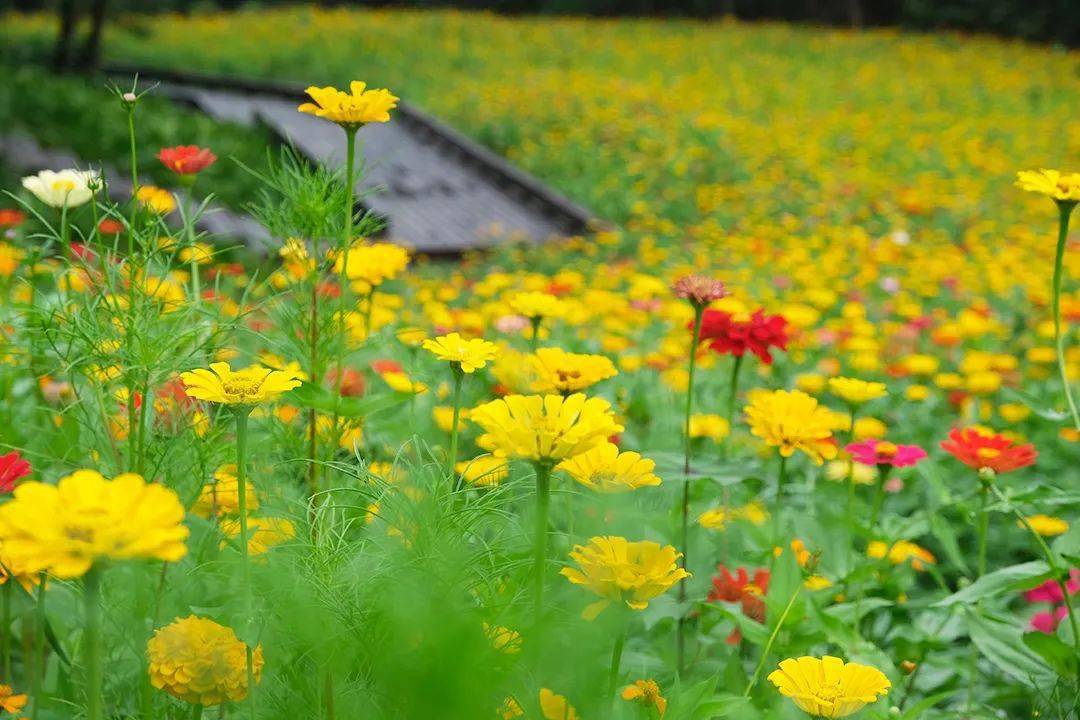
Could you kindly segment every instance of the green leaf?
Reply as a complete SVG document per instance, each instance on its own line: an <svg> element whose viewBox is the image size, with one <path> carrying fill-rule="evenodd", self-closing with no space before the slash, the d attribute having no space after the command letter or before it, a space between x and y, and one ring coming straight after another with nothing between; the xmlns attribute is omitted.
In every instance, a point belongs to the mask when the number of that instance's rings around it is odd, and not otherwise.
<svg viewBox="0 0 1080 720"><path fill-rule="evenodd" d="M969 636L984 657L1006 674L1031 687L1038 687L1054 680L1054 674L1044 661L1028 648L1023 639L1023 629L1019 626L1001 619L969 609L966 618Z"/></svg>
<svg viewBox="0 0 1080 720"><path fill-rule="evenodd" d="M934 604L939 607L945 607L957 604L972 604L981 600L1004 592L1025 590L1036 586L1053 575L1049 566L1045 561L1033 561L1006 567L985 575L966 587Z"/></svg>
<svg viewBox="0 0 1080 720"><path fill-rule="evenodd" d="M413 395L406 393L393 393L379 395L367 398L339 397L322 387L305 381L301 386L291 391L285 396L289 402L302 407L311 408L327 413L337 413L340 417L355 418L363 418L408 402Z"/></svg>
<svg viewBox="0 0 1080 720"><path fill-rule="evenodd" d="M1038 632L1030 632L1023 635L1023 642L1026 646L1045 660L1048 665L1064 678L1072 680L1078 676L1078 658L1076 649L1064 642L1054 635Z"/></svg>

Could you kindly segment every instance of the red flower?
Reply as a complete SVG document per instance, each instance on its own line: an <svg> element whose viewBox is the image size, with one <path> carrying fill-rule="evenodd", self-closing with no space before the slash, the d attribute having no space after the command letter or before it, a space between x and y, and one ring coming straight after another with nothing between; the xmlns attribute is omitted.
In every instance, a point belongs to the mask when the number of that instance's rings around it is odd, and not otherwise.
<svg viewBox="0 0 1080 720"><path fill-rule="evenodd" d="M12 227L16 227L24 222L26 218L26 214L16 209L0 208L0 228Z"/></svg>
<svg viewBox="0 0 1080 720"><path fill-rule="evenodd" d="M371 367L374 372L380 375L392 372L403 372L402 366L396 361L388 359L379 359L371 362Z"/></svg>
<svg viewBox="0 0 1080 720"><path fill-rule="evenodd" d="M111 235L123 233L125 227L122 222L112 218L105 218L100 221L98 225L98 230L100 234Z"/></svg>
<svg viewBox="0 0 1080 720"><path fill-rule="evenodd" d="M0 493L8 493L13 490L18 480L27 475L31 472L31 467L29 462L22 458L18 451L13 451L5 455L0 456Z"/></svg>
<svg viewBox="0 0 1080 720"><path fill-rule="evenodd" d="M170 148L162 148L157 155L158 159L169 169L180 175L192 175L196 174L215 162L218 158L209 149L192 146L178 146Z"/></svg>
<svg viewBox="0 0 1080 720"><path fill-rule="evenodd" d="M734 577L724 565L718 565L718 574L712 578L713 588L707 597L707 601L740 602L744 615L758 622L765 622L765 605L763 599L768 589L770 574L766 569L755 570L752 582L746 569L742 567L738 568Z"/></svg>
<svg viewBox="0 0 1080 720"><path fill-rule="evenodd" d="M729 353L741 358L748 350L767 364L772 364L773 359L769 348L787 349L787 322L781 315L765 315L761 308L748 316L744 314L734 315L720 310L706 309L702 317L701 342L708 342L710 348L719 353Z"/></svg>
<svg viewBox="0 0 1080 720"><path fill-rule="evenodd" d="M340 390L341 395L347 397L357 397L365 395L366 381L364 375L355 369L349 368L343 368L341 373ZM327 373L327 381L331 387L338 387L337 374L336 370L332 369Z"/></svg>
<svg viewBox="0 0 1080 720"><path fill-rule="evenodd" d="M1037 457L1037 452L1032 444L1015 444L1013 440L1006 437L981 428L970 427L961 429L955 428L949 433L949 438L941 443L941 447L964 464L977 470L988 469L1000 474L1026 467L1034 464Z"/></svg>

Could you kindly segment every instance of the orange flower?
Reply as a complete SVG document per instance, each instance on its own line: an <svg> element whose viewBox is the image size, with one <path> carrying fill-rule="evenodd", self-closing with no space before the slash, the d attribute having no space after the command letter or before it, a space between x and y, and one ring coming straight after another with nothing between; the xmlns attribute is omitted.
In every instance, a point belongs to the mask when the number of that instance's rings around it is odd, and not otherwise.
<svg viewBox="0 0 1080 720"><path fill-rule="evenodd" d="M941 442L941 447L964 464L977 470L989 469L999 474L1008 472L1033 465L1038 455L1032 444L1017 444L1009 438L980 427L969 427L961 429L956 428L951 431L947 440Z"/></svg>

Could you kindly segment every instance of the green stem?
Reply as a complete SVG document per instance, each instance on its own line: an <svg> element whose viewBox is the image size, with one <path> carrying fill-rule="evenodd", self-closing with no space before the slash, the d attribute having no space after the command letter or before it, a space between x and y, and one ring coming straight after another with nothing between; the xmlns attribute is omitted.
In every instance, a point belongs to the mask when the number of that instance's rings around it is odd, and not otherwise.
<svg viewBox="0 0 1080 720"><path fill-rule="evenodd" d="M453 364L453 406L452 425L450 435L450 443L447 461L447 473L450 478L455 478L455 469L458 451L459 428L461 405L461 391L464 377L464 373L459 364ZM460 478L454 480L455 489L460 489Z"/></svg>
<svg viewBox="0 0 1080 720"><path fill-rule="evenodd" d="M727 446L730 441L734 427L734 417L738 394L738 390L741 368L743 364L744 356L734 356L732 368L729 383L729 391L727 407L728 437L728 443L725 443L724 452L726 458Z"/></svg>
<svg viewBox="0 0 1080 720"><path fill-rule="evenodd" d="M314 267L310 274L311 289L310 294L310 322L309 333L310 367L310 381L316 385L322 387L321 370L319 362L318 287L321 274L319 239L315 237L312 241ZM314 498L319 492L317 420L317 411L313 406L308 412L308 453L309 457L308 476L309 491Z"/></svg>
<svg viewBox="0 0 1080 720"><path fill-rule="evenodd" d="M535 465L536 471L536 516L534 540L534 625L539 628L543 615L544 573L546 564L548 523L550 500L550 482L551 468L548 464L540 462Z"/></svg>
<svg viewBox="0 0 1080 720"><path fill-rule="evenodd" d="M342 235L339 243L338 256L341 262L339 273L339 315L338 322L339 342L335 362L335 393L332 432L336 432L338 423L340 396L343 379L342 371L347 347L347 313L349 289L347 272L348 264L348 252L351 246L354 225L353 216L355 156L356 137L359 127L344 127L346 138L346 174L345 178L346 190L344 202L344 221Z"/></svg>
<svg viewBox="0 0 1080 720"><path fill-rule="evenodd" d="M1080 431L1080 412L1073 396L1067 372L1064 343L1061 325L1060 301L1063 277L1063 262L1067 241L1070 215L1077 202L1059 202L1059 230L1056 248L1053 276L1053 284L1052 305L1055 339L1056 355L1059 372L1067 403L1076 429Z"/></svg>
<svg viewBox="0 0 1080 720"><path fill-rule="evenodd" d="M194 704L192 712L192 720L201 720L203 713L204 708L202 704Z"/></svg>
<svg viewBox="0 0 1080 720"><path fill-rule="evenodd" d="M604 716L609 718L615 700L617 687L618 678L626 633L625 624L617 634L614 642L609 670L607 690L608 689L604 707Z"/></svg>
<svg viewBox="0 0 1080 720"><path fill-rule="evenodd" d="M69 238L70 232L68 218L68 208L66 196L60 211L60 240L62 257L70 264L72 264L72 255Z"/></svg>
<svg viewBox="0 0 1080 720"><path fill-rule="evenodd" d="M680 548L682 552L681 562L683 569L687 568L689 544L689 518L691 481L690 476L692 449L691 426L696 359L699 344L705 306L695 304L692 340L689 353L688 384L686 396L684 419L684 472L681 507L681 539ZM684 627L687 619L681 614L677 627L677 668L681 671L684 665L685 649ZM680 603L685 602L687 595L686 577L679 581L678 599Z"/></svg>
<svg viewBox="0 0 1080 720"><path fill-rule="evenodd" d="M800 581L793 593L783 611L771 633L766 645L763 649L762 653L753 675L744 692L744 697L749 697L753 689L756 685L775 641L802 590L803 586Z"/></svg>
<svg viewBox="0 0 1080 720"><path fill-rule="evenodd" d="M979 517L977 521L977 546L978 550L977 559L978 577L982 577L986 573L987 567L987 540L989 521L989 514L987 510L988 500L988 493L985 487L980 491L980 500Z"/></svg>
<svg viewBox="0 0 1080 720"><path fill-rule="evenodd" d="M2 655L2 664L3 678L6 683L11 683L11 654L10 637L11 615L11 588L16 579L9 575L0 592L0 655Z"/></svg>
<svg viewBox="0 0 1080 720"><path fill-rule="evenodd" d="M888 465L878 465L878 479L873 500L869 525L869 531L873 536L880 513L884 500L884 492L888 469Z"/></svg>
<svg viewBox="0 0 1080 720"><path fill-rule="evenodd" d="M92 568L84 577L84 616L86 639L87 705L87 720L101 720L103 703L102 691L103 681L101 625L100 569Z"/></svg>
<svg viewBox="0 0 1080 720"><path fill-rule="evenodd" d="M45 646L46 636L45 632L46 618L45 600L46 584L46 575L41 573L35 609L35 651L33 657L33 668L30 673L31 679L31 694L34 700L31 718L37 720L44 693Z"/></svg>
<svg viewBox="0 0 1080 720"><path fill-rule="evenodd" d="M774 544L778 546L783 545L781 535L782 526L780 517L783 506L783 492L787 477L786 471L788 458L781 455L779 468L778 472L776 494L773 513L773 528Z"/></svg>
<svg viewBox="0 0 1080 720"><path fill-rule="evenodd" d="M240 548L242 567L243 596L246 609L245 622L252 622L251 583L251 576L248 543L248 531L246 479L246 454L248 429L249 407L240 407L236 412L236 449L238 508L240 534ZM253 655L252 649L245 639L247 687L248 692L247 703L250 718L255 719L255 693Z"/></svg>
<svg viewBox="0 0 1080 720"><path fill-rule="evenodd" d="M543 320L542 316L539 316L531 318L531 324L532 334L530 344L531 352L535 353L538 348L539 340L539 333Z"/></svg>

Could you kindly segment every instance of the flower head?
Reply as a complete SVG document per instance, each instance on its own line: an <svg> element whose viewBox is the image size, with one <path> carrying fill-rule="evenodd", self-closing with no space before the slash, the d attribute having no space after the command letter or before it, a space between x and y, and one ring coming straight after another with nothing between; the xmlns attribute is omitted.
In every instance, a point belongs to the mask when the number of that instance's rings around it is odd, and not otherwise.
<svg viewBox="0 0 1080 720"><path fill-rule="evenodd" d="M172 193L162 188L150 185L139 186L136 197L140 205L159 215L166 215L174 211L177 206L176 200Z"/></svg>
<svg viewBox="0 0 1080 720"><path fill-rule="evenodd" d="M218 157L209 149L191 145L187 146L177 146L169 148L161 148L156 157L170 170L180 175L192 176L198 173L214 163Z"/></svg>
<svg viewBox="0 0 1080 720"><path fill-rule="evenodd" d="M341 273L344 266L345 275L354 285L354 289L361 294L365 294L386 281L395 278L408 266L410 259L409 251L403 247L389 243L359 243L354 245L341 256L335 258L335 272Z"/></svg>
<svg viewBox="0 0 1080 720"><path fill-rule="evenodd" d="M851 455L854 462L868 466L878 466L905 467L914 465L923 459L927 457L927 453L920 447L913 445L900 445L882 440L870 439L864 441L847 445L845 449Z"/></svg>
<svg viewBox="0 0 1080 720"><path fill-rule="evenodd" d="M235 464L227 464L218 468L213 475L213 482L205 484L191 510L192 514L205 518L234 515L239 512L239 486ZM259 504L254 486L249 480L245 483L246 506L249 511L258 510Z"/></svg>
<svg viewBox="0 0 1080 720"><path fill-rule="evenodd" d="M704 275L688 275L678 279L673 287L674 292L677 297L688 300L696 307L704 307L714 301L728 296L729 294L723 282Z"/></svg>
<svg viewBox="0 0 1080 720"><path fill-rule="evenodd" d="M0 539L5 555L28 572L46 572L62 579L82 577L98 560L144 558L175 562L187 553L185 541L190 531L183 525L184 509L175 492L159 484L147 483L139 474L123 474L110 481L94 470L79 470L52 485L34 481L23 483L16 488L12 501L0 506Z"/></svg>
<svg viewBox="0 0 1080 720"><path fill-rule="evenodd" d="M18 451L13 451L4 455L0 456L0 493L8 493L14 490L16 483L31 472L31 467L29 462L22 458Z"/></svg>
<svg viewBox="0 0 1080 720"><path fill-rule="evenodd" d="M1048 196L1056 201L1072 203L1080 202L1080 173L1063 173L1057 170L1047 169L1020 171L1017 175L1016 186L1026 191L1033 192Z"/></svg>
<svg viewBox="0 0 1080 720"><path fill-rule="evenodd" d="M187 388L187 395L196 399L230 405L251 405L273 400L283 393L298 387L301 383L294 372L274 370L256 365L237 371L232 371L226 362L211 363L210 369L198 369L181 374L181 379Z"/></svg>
<svg viewBox="0 0 1080 720"><path fill-rule="evenodd" d="M576 545L570 555L578 567L564 567L560 573L571 582L584 587L602 598L588 607L582 615L587 619L593 619L614 601L635 610L645 610L650 600L662 594L690 574L678 566L678 559L682 556L671 546L662 546L655 542L645 541L632 542L617 536L592 537L586 546Z"/></svg>
<svg viewBox="0 0 1080 720"><path fill-rule="evenodd" d="M537 461L559 461L587 451L606 442L609 437L624 430L615 420L608 402L600 398L587 398L581 393L565 397L558 395L512 395L481 405L470 412L470 420L481 426L485 432L477 441L480 446L498 456L519 458Z"/></svg>
<svg viewBox="0 0 1080 720"><path fill-rule="evenodd" d="M567 472L575 481L589 488L603 493L626 492L642 487L661 485L661 479L654 474L655 462L645 458L635 452L620 452L617 446L611 443L605 443L585 452L564 460L556 467Z"/></svg>
<svg viewBox="0 0 1080 720"><path fill-rule="evenodd" d="M655 707L660 717L664 717L667 707L667 701L662 695L658 685L653 679L639 679L622 690L621 695L622 699L627 701L636 702L645 707Z"/></svg>
<svg viewBox="0 0 1080 720"><path fill-rule="evenodd" d="M565 309L563 302L557 296L544 292L531 291L519 293L510 298L509 304L513 312L534 321L540 318L557 317L561 316Z"/></svg>
<svg viewBox="0 0 1080 720"><path fill-rule="evenodd" d="M532 384L532 389L537 392L549 392L570 393L584 390L600 381L614 377L618 372L611 360L604 356L600 355L569 353L559 348L540 348L529 358L536 377Z"/></svg>
<svg viewBox="0 0 1080 720"><path fill-rule="evenodd" d="M539 702L544 720L581 720L575 709L564 696L556 694L547 688L542 688L539 693Z"/></svg>
<svg viewBox="0 0 1080 720"><path fill-rule="evenodd" d="M921 571L928 565L936 564L936 557L927 550L916 544L905 540L900 540L890 544L880 541L871 541L867 548L867 557L878 559L887 557L892 564L897 565L910 561L913 568Z"/></svg>
<svg viewBox="0 0 1080 720"><path fill-rule="evenodd" d="M1051 579L1045 581L1038 586L1024 593L1025 600L1032 603L1043 602L1054 604L1064 602L1064 594L1057 580ZM1070 595L1080 593L1080 568L1072 568L1069 574L1069 578L1065 581L1065 585Z"/></svg>
<svg viewBox="0 0 1080 720"><path fill-rule="evenodd" d="M50 207L61 208L65 206L71 208L83 205L91 199L94 191L91 186L100 182L98 174L92 172L69 169L56 172L44 170L35 175L22 178L22 186L28 190L39 200Z"/></svg>
<svg viewBox="0 0 1080 720"><path fill-rule="evenodd" d="M457 463L454 470L460 475L464 481L472 485L481 487L497 485L509 475L509 466L506 459L487 455L482 455L470 460Z"/></svg>
<svg viewBox="0 0 1080 720"><path fill-rule="evenodd" d="M233 630L208 619L192 615L157 629L147 645L150 681L152 685L183 701L209 706L244 700L248 695L246 654L247 646L237 638ZM264 662L261 646L253 649L252 662L255 683L259 683Z"/></svg>
<svg viewBox="0 0 1080 720"><path fill-rule="evenodd" d="M355 129L369 123L384 123L390 121L390 111L396 107L398 98L385 89L366 89L366 83L354 80L350 84L350 92L346 93L333 87L309 87L305 90L314 102L303 103L297 108L300 112L313 115L330 121L347 128Z"/></svg>
<svg viewBox="0 0 1080 720"><path fill-rule="evenodd" d="M765 315L761 308L750 314L732 314L721 310L706 309L702 318L701 341L707 343L714 352L742 357L748 351L756 355L763 363L772 364L771 348L785 350L787 346L787 322L782 315Z"/></svg>
<svg viewBox="0 0 1080 720"><path fill-rule="evenodd" d="M784 696L791 698L799 708L815 717L838 718L849 716L887 693L892 684L883 673L873 667L844 662L839 658L828 656L820 658L805 656L796 659L789 658L781 662L778 668L767 677Z"/></svg>
<svg viewBox="0 0 1080 720"><path fill-rule="evenodd" d="M1036 514L1026 518L1028 524L1034 532L1042 536L1052 537L1063 534L1069 530L1069 522L1061 518L1041 514ZM1016 524L1023 529L1024 525L1019 520Z"/></svg>
<svg viewBox="0 0 1080 720"><path fill-rule="evenodd" d="M828 382L829 390L835 395L851 405L860 405L887 395L886 386L882 383L865 381L853 378L839 377L830 378Z"/></svg>
<svg viewBox="0 0 1080 720"><path fill-rule="evenodd" d="M999 474L1005 473L1033 465L1037 457L1036 449L1031 444L1016 444L1012 439L980 427L968 427L963 429L955 428L950 431L948 438L940 444L942 448L961 462L977 470L989 469Z"/></svg>
<svg viewBox="0 0 1080 720"><path fill-rule="evenodd" d="M292 522L284 519L269 517L252 517L247 519L248 531L248 554L254 556L263 554L273 547L281 544L295 537L295 527ZM221 523L221 530L229 539L236 539L241 531L239 519L231 519Z"/></svg>
<svg viewBox="0 0 1080 720"><path fill-rule="evenodd" d="M774 391L756 390L749 394L750 403L745 409L752 434L762 439L770 446L778 447L782 457L790 457L797 450L803 451L817 464L822 464L825 459L832 459L837 453L832 434L837 422L836 415L826 407L819 404L816 399L798 390L793 391L779 390Z"/></svg>
<svg viewBox="0 0 1080 720"><path fill-rule="evenodd" d="M746 568L740 567L733 576L725 565L719 565L717 574L712 579L712 588L707 596L707 601L737 602L741 604L743 612L746 616L762 624L765 619L765 607L764 598L768 591L771 574L767 569L756 569L751 579Z"/></svg>
<svg viewBox="0 0 1080 720"><path fill-rule="evenodd" d="M471 373L484 367L489 362L495 359L498 353L498 347L493 343L480 339L465 339L458 333L454 332L437 338L424 340L422 347L440 360L447 361L453 363L466 373Z"/></svg>
<svg viewBox="0 0 1080 720"><path fill-rule="evenodd" d="M0 710L10 713L14 715L22 710L28 702L28 696L24 694L16 695L10 686L0 684Z"/></svg>

